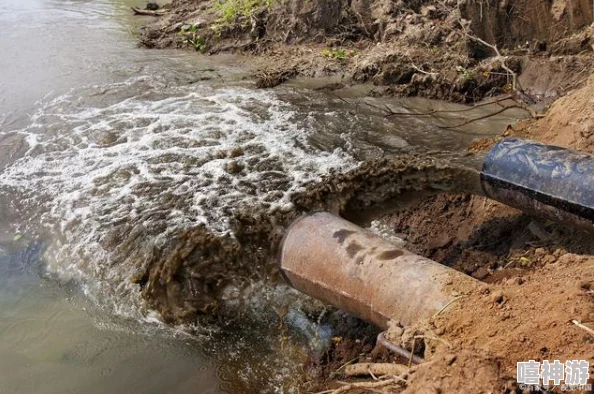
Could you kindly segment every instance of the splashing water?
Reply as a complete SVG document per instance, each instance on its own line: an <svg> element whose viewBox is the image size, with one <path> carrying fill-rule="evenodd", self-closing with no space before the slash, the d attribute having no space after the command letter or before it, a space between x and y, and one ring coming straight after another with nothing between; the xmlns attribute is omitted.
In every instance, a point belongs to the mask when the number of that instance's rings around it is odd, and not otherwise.
<svg viewBox="0 0 594 394"><path fill-rule="evenodd" d="M355 161L340 149L328 152L315 151L307 145L308 132L302 122L296 122L294 108L270 93L239 88L216 89L208 86L170 87L151 78L138 78L127 82L106 87L92 87L57 98L41 108L33 117L31 125L14 133L24 136L29 146L25 155L5 170L0 182L6 192L29 210L37 206L37 217L43 228L57 235L47 255L48 269L60 275L86 281L87 286L104 285L89 292L94 296L114 285L118 312L135 314L140 309L139 286L133 279L138 270L138 262L126 263L132 256L115 255L119 244L131 234L135 235L134 254L162 248L181 231L200 226L218 236L233 237L229 223L235 212L247 207L265 212L291 209L290 195L332 169L346 170L355 166Z"/></svg>

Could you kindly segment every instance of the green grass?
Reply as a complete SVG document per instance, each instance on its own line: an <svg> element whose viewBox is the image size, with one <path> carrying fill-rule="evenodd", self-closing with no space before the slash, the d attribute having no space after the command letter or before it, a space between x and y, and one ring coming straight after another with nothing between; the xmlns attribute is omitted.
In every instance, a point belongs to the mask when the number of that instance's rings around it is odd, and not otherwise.
<svg viewBox="0 0 594 394"><path fill-rule="evenodd" d="M357 51L353 50L348 51L344 49L323 49L321 52L322 56L333 59L342 60L346 59L350 57L353 57L357 55Z"/></svg>
<svg viewBox="0 0 594 394"><path fill-rule="evenodd" d="M213 8L220 16L220 23L224 25L232 25L239 17L249 17L257 11L263 8L269 8L274 4L276 0L213 0Z"/></svg>
<svg viewBox="0 0 594 394"><path fill-rule="evenodd" d="M188 25L182 26L181 31L180 29L179 35L183 37L183 42L188 45L194 48L196 51L203 52L206 50L206 43L204 39L198 34L199 26L191 24L193 25Z"/></svg>

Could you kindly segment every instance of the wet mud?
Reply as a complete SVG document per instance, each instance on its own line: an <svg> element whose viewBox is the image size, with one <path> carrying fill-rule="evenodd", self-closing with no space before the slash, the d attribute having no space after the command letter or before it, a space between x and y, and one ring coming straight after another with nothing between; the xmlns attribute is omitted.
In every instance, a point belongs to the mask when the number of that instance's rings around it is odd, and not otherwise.
<svg viewBox="0 0 594 394"><path fill-rule="evenodd" d="M169 323L185 323L194 321L198 315L207 313L211 314L223 307L222 296L229 285L238 288L255 280L272 282L280 281L275 262L275 258L280 241L287 226L300 215L323 210L346 215L350 212L361 212L379 205L397 201L403 193L418 192L458 191L467 190L476 185L477 173L473 168L454 164L450 161L414 156L404 156L397 159L384 159L366 162L350 172L329 174L322 182L305 186L303 191L294 193L290 198L291 202L277 210L271 212L264 207L253 206L235 211L229 223L230 233L223 235L215 234L202 225L183 232L170 239L164 247L154 253L133 258L135 234L124 231L114 248L116 255L120 254L126 262L142 260L134 280L141 286L143 296L147 299L152 308L157 309Z"/></svg>

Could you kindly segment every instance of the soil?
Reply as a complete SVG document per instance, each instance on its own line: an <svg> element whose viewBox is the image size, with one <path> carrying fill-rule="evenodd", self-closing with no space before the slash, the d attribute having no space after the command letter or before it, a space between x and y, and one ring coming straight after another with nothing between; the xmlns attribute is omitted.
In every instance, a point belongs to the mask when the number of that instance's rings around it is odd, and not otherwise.
<svg viewBox="0 0 594 394"><path fill-rule="evenodd" d="M585 0L560 0L544 3L538 0L425 1L413 0L343 0L328 2L317 0L276 0L268 7L254 7L248 15L237 15L231 19L223 19L210 0L176 0L162 9L166 14L141 30L140 43L149 48L183 48L211 54L224 52L243 53L261 65L255 74L257 87L272 87L296 76L314 77L340 75L344 84L369 82L379 86L378 93L402 96L418 96L467 103L511 91L513 79L492 48L481 43L477 38L496 46L504 57L506 66L521 76L521 90L528 95L528 101L536 101L557 96L584 79L592 64L591 41L592 3Z"/></svg>
<svg viewBox="0 0 594 394"><path fill-rule="evenodd" d="M511 125L497 138L476 141L471 152L485 151L501 137L512 135L594 153L594 78L589 78L592 68L592 2L584 0L486 0L482 1L358 0L329 2L313 0L281 0L225 25L207 0L175 0L166 15L144 29L141 36L142 45L153 48L188 48L188 38L201 38L203 53L237 52L259 59L262 66L255 84L268 88L297 76L341 75L343 84L368 82L381 86L379 94L428 97L467 103L511 92L533 107L537 118ZM389 334L390 340L424 358L425 363L412 367L400 381L372 389L376 392L434 393L484 393L517 392L516 361L587 359L594 367L594 336L573 322L594 328L594 235L533 217L480 196L461 193L469 178L435 163L428 166L417 161L410 168L423 191L438 178L455 185L464 178L463 186L425 198L415 206L383 217L382 221L407 243L408 249L481 280L485 286L462 297L430 321L416 327L404 328L395 323ZM286 224L301 211L325 209L344 212L360 210L403 191L416 190L413 184L401 183L407 170L397 165L377 162L334 183L329 182L295 198L296 211L273 220L261 220L257 226L238 220L251 242L255 231L263 245L279 238L272 222ZM375 342L376 331L361 322L352 322L336 335L332 348L320 359L312 361L309 391L331 390L341 387L337 381L361 382L341 375L345 362L396 362L408 365L407 359L394 355ZM171 286L171 278L197 277L190 269L195 240L191 236L186 250L173 251L174 274L157 270L143 277L165 315L173 320L186 318L187 306L176 306L182 314L168 309L170 300L180 298L184 285ZM367 193L383 184L395 184L395 189L383 190L380 197ZM398 166L395 181L380 170ZM518 86L513 90L512 76L505 66L518 75ZM371 391L354 387L340 392L359 393ZM207 300L199 305L207 307L216 300ZM421 335L423 340L410 342L412 337ZM476 37L492 45L480 44ZM494 45L502 56L495 56ZM186 26L196 26L191 33Z"/></svg>
<svg viewBox="0 0 594 394"><path fill-rule="evenodd" d="M516 362L531 360L565 360L584 359L594 365L594 336L576 325L575 321L594 329L594 300L592 291L594 276L594 237L589 233L530 216L480 196L465 194L440 194L426 199L416 206L384 218L398 236L407 241L408 249L464 272L485 283L484 287L458 299L445 312L420 326L406 329L419 331L427 338L417 352L427 363L411 368L406 384L396 384L382 388L387 392L438 393L520 392L516 383ZM554 103L544 119L525 121L505 131L505 135L527 137L549 143L594 153L591 136L594 114L592 99L594 80L590 80L587 84ZM360 361L385 361L385 351L378 344L374 350L361 357ZM405 330L396 326L391 341L411 349L410 343L405 340ZM478 141L473 150L487 150L497 139ZM406 360L393 359L397 362L407 364Z"/></svg>

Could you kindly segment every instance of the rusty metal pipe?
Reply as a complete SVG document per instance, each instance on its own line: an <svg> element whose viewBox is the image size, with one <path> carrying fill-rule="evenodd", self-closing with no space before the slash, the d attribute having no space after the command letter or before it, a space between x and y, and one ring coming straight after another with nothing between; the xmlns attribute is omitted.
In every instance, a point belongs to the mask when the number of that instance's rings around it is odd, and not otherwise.
<svg viewBox="0 0 594 394"><path fill-rule="evenodd" d="M460 293L474 288L478 282L462 273L393 245L382 238L343 219L325 212L321 212L296 220L287 231L281 245L279 258L280 268L289 283L298 290L386 329L390 320L396 320L405 325L410 325L433 316L447 306Z"/></svg>

